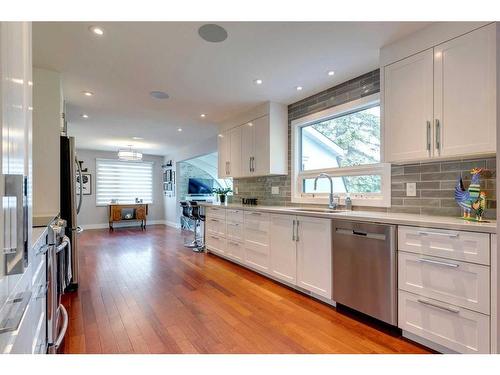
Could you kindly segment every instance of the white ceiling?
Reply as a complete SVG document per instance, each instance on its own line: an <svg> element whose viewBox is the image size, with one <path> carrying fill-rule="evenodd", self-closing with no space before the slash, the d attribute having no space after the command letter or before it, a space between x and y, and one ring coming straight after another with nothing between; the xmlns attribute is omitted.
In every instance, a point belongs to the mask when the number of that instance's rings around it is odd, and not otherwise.
<svg viewBox="0 0 500 375"><path fill-rule="evenodd" d="M70 134L77 137L77 146L81 148L116 151L120 147L131 144L149 154L168 155L183 147L213 136L217 133L216 123L267 100L289 104L374 69L378 67L379 48L426 26L424 22L284 22L219 22L229 33L228 39L221 43L209 43L199 37L197 30L204 23L194 22L112 22L105 23L67 22L42 22L33 24L33 60L35 66L61 72ZM167 100L152 99L148 93L154 90L166 91L171 97ZM88 27L95 24L105 29L105 35L99 37L89 32ZM96 94L88 98L81 93L86 89ZM258 77L265 82L259 87L252 82ZM143 141L131 141L132 136L144 137ZM327 75L328 70L335 70L333 78ZM305 88L299 92L294 89L298 84ZM208 113L205 119L200 118L200 113ZM88 119L80 118L83 113L88 114Z"/></svg>

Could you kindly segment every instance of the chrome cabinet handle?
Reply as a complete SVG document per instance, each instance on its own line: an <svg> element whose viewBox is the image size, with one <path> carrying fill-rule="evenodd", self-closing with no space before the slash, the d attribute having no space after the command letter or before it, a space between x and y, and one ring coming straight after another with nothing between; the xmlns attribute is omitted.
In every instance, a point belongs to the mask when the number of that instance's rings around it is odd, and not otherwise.
<svg viewBox="0 0 500 375"><path fill-rule="evenodd" d="M296 221L294 218L293 222L292 231L292 241L295 241L295 231Z"/></svg>
<svg viewBox="0 0 500 375"><path fill-rule="evenodd" d="M239 226L241 224L237 223L227 223L227 225L235 226Z"/></svg>
<svg viewBox="0 0 500 375"><path fill-rule="evenodd" d="M83 178L82 173L81 166L79 162L77 157L75 157L75 161L77 165L79 178L80 183L79 186L79 201L77 207L77 214L79 214L82 205L83 195Z"/></svg>
<svg viewBox="0 0 500 375"><path fill-rule="evenodd" d="M429 153L430 155L431 149L431 122L429 121L427 121L427 130L426 134L427 146L427 150Z"/></svg>
<svg viewBox="0 0 500 375"><path fill-rule="evenodd" d="M457 314L461 311L460 310L451 308L450 307L438 305L425 300L419 299L417 299L418 302L422 304L437 308L443 310L453 313Z"/></svg>
<svg viewBox="0 0 500 375"><path fill-rule="evenodd" d="M239 243L234 241L230 241L229 243L236 246L240 246L240 244Z"/></svg>
<svg viewBox="0 0 500 375"><path fill-rule="evenodd" d="M228 166L228 175L230 175L231 174L230 161L227 162Z"/></svg>
<svg viewBox="0 0 500 375"><path fill-rule="evenodd" d="M457 238L459 237L459 233L444 233L434 232L422 231L418 231L417 234L420 235L424 236L431 235L443 236L451 238Z"/></svg>
<svg viewBox="0 0 500 375"><path fill-rule="evenodd" d="M211 218L210 221L215 222L219 222L219 220Z"/></svg>
<svg viewBox="0 0 500 375"><path fill-rule="evenodd" d="M249 172L252 172L252 159L250 156L249 161Z"/></svg>
<svg viewBox="0 0 500 375"><path fill-rule="evenodd" d="M251 158L252 172L255 172L255 158L253 155Z"/></svg>
<svg viewBox="0 0 500 375"><path fill-rule="evenodd" d="M298 219L296 222L296 228L295 241L298 242L299 242L299 225L300 221Z"/></svg>
<svg viewBox="0 0 500 375"><path fill-rule="evenodd" d="M436 132L435 140L436 142L436 147L439 152L440 152L441 148L441 140L440 129L441 127L439 119L437 119L435 120Z"/></svg>
<svg viewBox="0 0 500 375"><path fill-rule="evenodd" d="M418 262L423 263L428 263L432 264L439 265L452 268L458 268L459 266L459 264L445 262L439 261L424 258L420 258L419 257Z"/></svg>
<svg viewBox="0 0 500 375"><path fill-rule="evenodd" d="M210 237L214 239L219 240L220 238L216 236L211 235Z"/></svg>

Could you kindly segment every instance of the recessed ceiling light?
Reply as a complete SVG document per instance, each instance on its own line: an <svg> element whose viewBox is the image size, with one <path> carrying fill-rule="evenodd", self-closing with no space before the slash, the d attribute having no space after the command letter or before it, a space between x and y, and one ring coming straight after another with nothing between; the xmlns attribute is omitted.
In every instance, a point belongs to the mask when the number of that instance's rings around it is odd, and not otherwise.
<svg viewBox="0 0 500 375"><path fill-rule="evenodd" d="M85 119L87 119L89 116L86 114L82 114L81 117Z"/></svg>
<svg viewBox="0 0 500 375"><path fill-rule="evenodd" d="M94 95L94 93L89 91L83 91L83 93L84 95L89 97Z"/></svg>
<svg viewBox="0 0 500 375"><path fill-rule="evenodd" d="M328 71L328 74L327 72L328 76L334 76L335 72L331 70L332 71Z"/></svg>
<svg viewBox="0 0 500 375"><path fill-rule="evenodd" d="M260 85L264 82L260 79L255 79L254 82L256 85Z"/></svg>
<svg viewBox="0 0 500 375"><path fill-rule="evenodd" d="M207 115L203 113L201 114L200 115L201 118L205 118L206 116Z"/></svg>
<svg viewBox="0 0 500 375"><path fill-rule="evenodd" d="M170 96L166 93L162 91L151 91L149 95L156 99L168 99L169 97Z"/></svg>
<svg viewBox="0 0 500 375"><path fill-rule="evenodd" d="M134 140L142 140L145 138L141 137L139 137L135 136L131 138Z"/></svg>
<svg viewBox="0 0 500 375"><path fill-rule="evenodd" d="M182 128L178 128L177 130L178 132L182 132L183 129Z"/></svg>
<svg viewBox="0 0 500 375"><path fill-rule="evenodd" d="M296 90L299 91L300 91L304 88L301 86L296 86Z"/></svg>
<svg viewBox="0 0 500 375"><path fill-rule="evenodd" d="M91 32L97 35L102 36L104 34L104 30L101 28L97 26L90 26L89 29Z"/></svg>
<svg viewBox="0 0 500 375"><path fill-rule="evenodd" d="M218 134L218 135L219 138L223 138L225 136L222 134Z"/></svg>
<svg viewBox="0 0 500 375"><path fill-rule="evenodd" d="M214 43L218 43L223 41L227 39L228 35L227 31L222 27L216 24L205 24L198 29L198 33L203 40Z"/></svg>

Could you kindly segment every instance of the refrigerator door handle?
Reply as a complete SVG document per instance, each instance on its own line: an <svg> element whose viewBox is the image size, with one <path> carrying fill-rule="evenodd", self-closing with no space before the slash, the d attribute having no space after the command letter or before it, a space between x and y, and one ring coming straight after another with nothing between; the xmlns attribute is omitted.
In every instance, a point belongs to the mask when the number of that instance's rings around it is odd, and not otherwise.
<svg viewBox="0 0 500 375"><path fill-rule="evenodd" d="M65 308L62 304L60 304L58 309L62 315L63 319L63 321L61 329L57 338L55 341L53 350L55 351L59 348L66 333L68 325L68 314Z"/></svg>
<svg viewBox="0 0 500 375"><path fill-rule="evenodd" d="M79 214L81 208L83 196L83 183L81 167L77 157L75 157L75 163L77 164L79 179L79 202L77 208L77 214Z"/></svg>

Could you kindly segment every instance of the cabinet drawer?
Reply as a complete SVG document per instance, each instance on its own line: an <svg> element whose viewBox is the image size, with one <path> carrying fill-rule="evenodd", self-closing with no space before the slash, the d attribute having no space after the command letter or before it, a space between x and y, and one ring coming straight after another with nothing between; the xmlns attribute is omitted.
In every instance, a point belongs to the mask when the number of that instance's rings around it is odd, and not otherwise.
<svg viewBox="0 0 500 375"><path fill-rule="evenodd" d="M398 250L447 258L488 265L490 264L490 249L489 245L490 241L489 234L425 228L398 226Z"/></svg>
<svg viewBox="0 0 500 375"><path fill-rule="evenodd" d="M235 209L227 209L226 212L226 216L227 222L232 222L243 223L243 210Z"/></svg>
<svg viewBox="0 0 500 375"><path fill-rule="evenodd" d="M205 216L210 217L217 218L225 220L226 216L226 209L224 208L213 207L209 207L207 211L207 215Z"/></svg>
<svg viewBox="0 0 500 375"><path fill-rule="evenodd" d="M245 211L244 218L245 234L249 234L249 238L254 235L263 237L267 237L269 233L270 223L270 215L266 213L257 212L253 211ZM268 240L264 241L267 245Z"/></svg>
<svg viewBox="0 0 500 375"><path fill-rule="evenodd" d="M238 241L243 241L243 225L242 223L234 222L229 222L228 220L226 227L226 235L227 239L230 239Z"/></svg>
<svg viewBox="0 0 500 375"><path fill-rule="evenodd" d="M206 226L208 234L213 234L217 236L221 236L224 237L226 233L226 227L225 220L217 218L211 217L210 217L206 219Z"/></svg>
<svg viewBox="0 0 500 375"><path fill-rule="evenodd" d="M243 242L230 239L229 238L226 242L226 248L227 256L241 262L245 262L244 261L245 252Z"/></svg>
<svg viewBox="0 0 500 375"><path fill-rule="evenodd" d="M490 267L457 261L451 261L439 258L408 253L398 252L398 284L400 289L448 303L474 310L489 315L490 313L490 271Z"/></svg>
<svg viewBox="0 0 500 375"><path fill-rule="evenodd" d="M251 247L247 242L245 245L245 263L251 267L255 268L262 271L267 272L269 271L269 247L261 245L251 244Z"/></svg>
<svg viewBox="0 0 500 375"><path fill-rule="evenodd" d="M402 291L399 291L398 316L398 324L399 328L446 347L460 353L490 353L490 340L489 317L485 315L465 309Z"/></svg>
<svg viewBox="0 0 500 375"><path fill-rule="evenodd" d="M206 245L208 249L214 252L224 254L226 251L226 242L225 238L211 234L207 234L206 239Z"/></svg>

